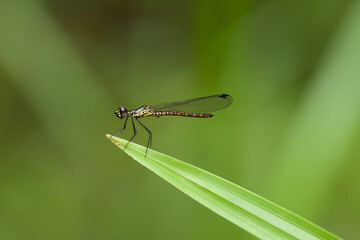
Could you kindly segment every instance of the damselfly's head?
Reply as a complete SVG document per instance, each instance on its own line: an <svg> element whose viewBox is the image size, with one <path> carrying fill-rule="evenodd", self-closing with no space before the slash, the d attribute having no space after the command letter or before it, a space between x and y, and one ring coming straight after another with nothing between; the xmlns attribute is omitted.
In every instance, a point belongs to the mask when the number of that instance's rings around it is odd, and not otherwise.
<svg viewBox="0 0 360 240"><path fill-rule="evenodd" d="M121 106L120 108L119 106L119 109L115 111L115 115L121 119L124 117L128 116L128 109L125 107Z"/></svg>

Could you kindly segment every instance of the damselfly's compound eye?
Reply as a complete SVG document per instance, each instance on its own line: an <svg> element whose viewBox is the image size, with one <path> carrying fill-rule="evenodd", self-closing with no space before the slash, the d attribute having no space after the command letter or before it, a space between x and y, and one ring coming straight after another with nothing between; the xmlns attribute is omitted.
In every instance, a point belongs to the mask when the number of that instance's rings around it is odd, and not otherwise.
<svg viewBox="0 0 360 240"><path fill-rule="evenodd" d="M115 111L115 115L121 119L124 117L128 116L128 111L126 107L121 106L120 108L119 106L119 109Z"/></svg>
<svg viewBox="0 0 360 240"><path fill-rule="evenodd" d="M121 106L119 109L122 115L124 116L124 113L127 114L128 110L126 107Z"/></svg>

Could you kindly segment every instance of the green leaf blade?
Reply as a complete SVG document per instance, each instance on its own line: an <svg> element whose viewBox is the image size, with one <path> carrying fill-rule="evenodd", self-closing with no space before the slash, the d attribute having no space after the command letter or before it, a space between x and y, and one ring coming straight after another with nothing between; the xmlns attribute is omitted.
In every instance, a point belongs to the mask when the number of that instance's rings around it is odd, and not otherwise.
<svg viewBox="0 0 360 240"><path fill-rule="evenodd" d="M167 181L192 198L226 219L254 235L262 239L339 239L338 237L310 222L279 206L237 185L215 175L196 167L156 151L149 149L145 159L145 147L139 145L131 142L124 151L126 153L134 159ZM107 135L108 138L122 150L127 143L127 140Z"/></svg>

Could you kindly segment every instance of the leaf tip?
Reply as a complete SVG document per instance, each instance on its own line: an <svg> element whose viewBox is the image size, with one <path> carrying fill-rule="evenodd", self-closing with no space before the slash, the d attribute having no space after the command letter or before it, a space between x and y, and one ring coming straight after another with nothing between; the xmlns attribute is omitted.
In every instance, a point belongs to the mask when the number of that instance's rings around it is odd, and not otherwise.
<svg viewBox="0 0 360 240"><path fill-rule="evenodd" d="M119 139L115 137L112 136L114 135L106 134L106 137L115 144L119 147L121 148L122 145L121 144L119 141Z"/></svg>

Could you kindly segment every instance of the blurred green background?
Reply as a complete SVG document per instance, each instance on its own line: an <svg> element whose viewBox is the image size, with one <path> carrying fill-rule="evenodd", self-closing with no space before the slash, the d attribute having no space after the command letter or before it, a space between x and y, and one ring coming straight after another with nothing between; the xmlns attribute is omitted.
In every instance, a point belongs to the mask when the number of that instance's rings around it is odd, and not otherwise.
<svg viewBox="0 0 360 240"><path fill-rule="evenodd" d="M353 239L359 236L360 190L359 186L360 148L360 1L342 1L338 0L306 2L300 1L190 1L42 0L0 0L0 7L0 221L0 239L255 239L251 235L197 203L134 161L114 146L104 135L121 129L123 124L113 113L118 106L136 107L142 104L151 104L228 92L234 99L233 105L210 119L199 119L164 117L143 119L143 123L153 131L153 148L216 174L263 196L344 238ZM146 145L147 132L138 126L139 133L134 142ZM120 137L131 137L131 129Z"/></svg>

